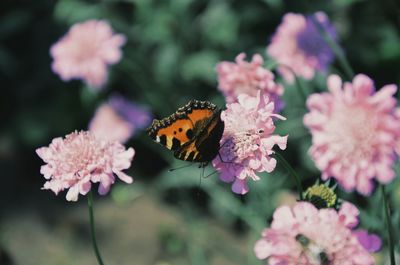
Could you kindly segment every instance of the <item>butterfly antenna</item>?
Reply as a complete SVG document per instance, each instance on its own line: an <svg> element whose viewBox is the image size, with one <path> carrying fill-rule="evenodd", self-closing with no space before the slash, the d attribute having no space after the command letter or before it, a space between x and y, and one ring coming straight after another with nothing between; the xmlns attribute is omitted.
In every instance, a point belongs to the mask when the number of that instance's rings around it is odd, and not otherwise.
<svg viewBox="0 0 400 265"><path fill-rule="evenodd" d="M202 167L202 172L200 174L199 183L198 185L197 196L200 197L200 190L201 186L202 178L204 178L204 167Z"/></svg>
<svg viewBox="0 0 400 265"><path fill-rule="evenodd" d="M172 168L168 170L170 172L181 169L189 167L193 165L194 164L187 164L189 165L179 166L181 167Z"/></svg>
<svg viewBox="0 0 400 265"><path fill-rule="evenodd" d="M205 179L217 173L219 171L216 170L206 176L203 175L203 179L204 177Z"/></svg>

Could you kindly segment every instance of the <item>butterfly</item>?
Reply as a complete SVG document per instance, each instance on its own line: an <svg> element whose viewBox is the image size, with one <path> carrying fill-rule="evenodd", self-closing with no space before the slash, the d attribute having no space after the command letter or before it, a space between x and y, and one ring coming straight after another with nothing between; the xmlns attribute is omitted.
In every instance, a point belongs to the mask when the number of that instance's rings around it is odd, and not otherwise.
<svg viewBox="0 0 400 265"><path fill-rule="evenodd" d="M192 100L184 106L180 108L173 114L161 120L154 119L151 125L147 130L148 134L153 140L171 150L174 151L174 157L181 160L192 162L200 162L204 165L213 160L218 153L220 147L219 143L222 137L224 129L224 123L221 119L221 110L215 105L207 101Z"/></svg>

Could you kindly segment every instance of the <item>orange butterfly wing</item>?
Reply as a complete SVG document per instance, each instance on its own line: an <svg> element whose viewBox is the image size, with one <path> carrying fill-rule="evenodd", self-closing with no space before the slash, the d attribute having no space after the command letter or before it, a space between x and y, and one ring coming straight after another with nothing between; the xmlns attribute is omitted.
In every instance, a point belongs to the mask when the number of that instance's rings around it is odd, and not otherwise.
<svg viewBox="0 0 400 265"><path fill-rule="evenodd" d="M203 138L207 138L212 121L216 120L218 114L218 120L223 124L219 117L220 112L215 105L206 101L201 101L193 100L168 117L161 120L154 120L151 126L148 128L148 132L151 138L167 148L174 151L174 155L176 158L188 161L197 161L202 160L199 141Z"/></svg>

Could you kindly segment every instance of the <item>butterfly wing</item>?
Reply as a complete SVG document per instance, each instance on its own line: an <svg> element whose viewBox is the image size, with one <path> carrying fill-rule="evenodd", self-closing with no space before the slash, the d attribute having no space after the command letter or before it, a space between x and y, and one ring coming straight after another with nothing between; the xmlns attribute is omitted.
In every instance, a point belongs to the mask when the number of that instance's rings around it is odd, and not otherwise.
<svg viewBox="0 0 400 265"><path fill-rule="evenodd" d="M175 151L179 150L184 145L194 140L195 136L198 132L200 124L206 124L213 117L216 107L214 104L204 101L192 100L183 107L178 109L175 113L161 120L153 120L152 125L147 129L148 133L152 139L169 149Z"/></svg>
<svg viewBox="0 0 400 265"><path fill-rule="evenodd" d="M187 161L198 162L208 162L212 160L218 153L219 149L219 143L223 133L224 127L224 122L220 119L221 110L215 110L210 118L206 120L199 120L195 125L194 130L196 133L193 139L184 144L174 152L174 156L179 159Z"/></svg>

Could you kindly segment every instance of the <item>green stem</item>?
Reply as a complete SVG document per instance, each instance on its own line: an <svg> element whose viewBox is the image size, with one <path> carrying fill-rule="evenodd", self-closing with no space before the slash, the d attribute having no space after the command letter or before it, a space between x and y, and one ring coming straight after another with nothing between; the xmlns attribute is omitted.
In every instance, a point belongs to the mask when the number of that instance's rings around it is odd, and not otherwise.
<svg viewBox="0 0 400 265"><path fill-rule="evenodd" d="M304 88L301 83L301 82L296 74L292 71L294 75L295 79L296 86L299 93L301 97L303 102L306 102L307 98L306 94L305 96Z"/></svg>
<svg viewBox="0 0 400 265"><path fill-rule="evenodd" d="M276 152L275 153L276 157L281 161L284 166L290 173L294 177L296 184L300 200L303 200L303 190L300 177L287 161L280 153Z"/></svg>
<svg viewBox="0 0 400 265"><path fill-rule="evenodd" d="M314 16L310 16L312 21L316 27L319 32L323 37L326 42L330 47L334 53L338 61L346 75L349 80L352 80L355 74L344 54L343 50L341 48L335 41L322 25L317 20Z"/></svg>
<svg viewBox="0 0 400 265"><path fill-rule="evenodd" d="M90 221L91 237L93 246L97 260L99 265L104 265L104 264L101 257L100 252L98 248L96 239L94 222L93 203L93 198L92 191L89 191L88 196L88 201L89 215Z"/></svg>
<svg viewBox="0 0 400 265"><path fill-rule="evenodd" d="M387 196L385 192L385 188L384 185L381 185L381 191L383 200L385 216L386 223L388 234L388 241L389 245L390 257L391 265L396 265L394 249L394 245L393 232L390 214L390 207L388 201Z"/></svg>

